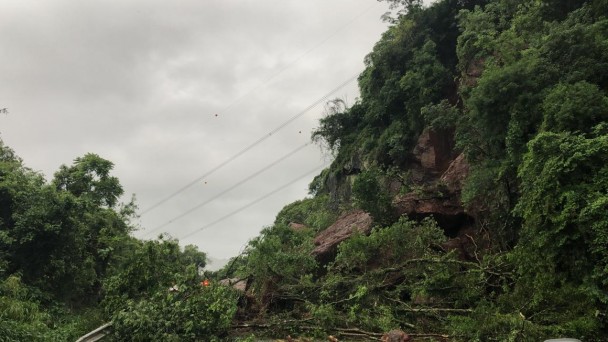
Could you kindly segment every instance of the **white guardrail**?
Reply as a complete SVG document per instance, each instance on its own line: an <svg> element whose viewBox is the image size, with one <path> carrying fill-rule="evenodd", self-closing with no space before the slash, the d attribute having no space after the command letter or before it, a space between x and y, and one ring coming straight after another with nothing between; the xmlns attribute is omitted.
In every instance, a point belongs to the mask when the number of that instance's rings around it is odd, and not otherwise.
<svg viewBox="0 0 608 342"><path fill-rule="evenodd" d="M111 330L112 323L111 322L105 324L86 334L79 338L76 342L95 342L100 340L110 333L110 328Z"/></svg>

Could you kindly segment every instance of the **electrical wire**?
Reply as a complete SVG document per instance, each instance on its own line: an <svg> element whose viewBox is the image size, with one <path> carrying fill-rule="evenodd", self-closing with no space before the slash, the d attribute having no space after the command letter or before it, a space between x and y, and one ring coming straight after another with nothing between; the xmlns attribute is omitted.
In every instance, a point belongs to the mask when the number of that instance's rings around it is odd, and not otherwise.
<svg viewBox="0 0 608 342"><path fill-rule="evenodd" d="M223 191L187 210L174 217L162 224L153 228L149 231L144 234L143 237L149 236L150 235L157 230L166 226L204 206L252 179L266 171L276 165L310 145L312 143L306 143L293 150L279 158L243 179Z"/></svg>
<svg viewBox="0 0 608 342"><path fill-rule="evenodd" d="M220 218L197 229L179 238L182 242L186 238L190 237L218 223L223 221L256 204L293 184L314 172L326 166L328 164L324 163L301 175L287 183L264 195L241 207Z"/></svg>
<svg viewBox="0 0 608 342"><path fill-rule="evenodd" d="M326 101L330 96L356 79L360 75L357 73L313 103L300 112L288 119L272 130L244 148L218 165L166 197L157 202L140 213L141 216L155 209L186 190L196 184L203 179L214 173L238 158L264 141L307 112L321 103Z"/></svg>
<svg viewBox="0 0 608 342"><path fill-rule="evenodd" d="M275 78L294 65L300 60L335 36L349 26L373 7L373 5L370 5L337 29L324 39L309 49L268 78L259 85L253 88L243 95L238 98L230 104L222 109L220 113L224 112L238 103L258 89L266 85ZM221 164L217 166L198 178L187 184L173 193L144 210L139 214L142 216L184 191L195 184L202 179L210 175L260 143L274 133L292 121L317 105L319 103L315 103L299 115L287 121L274 131L271 131L268 135L261 138ZM349 80L322 98L323 100L352 81L350 78ZM358 77L358 73L355 77Z"/></svg>

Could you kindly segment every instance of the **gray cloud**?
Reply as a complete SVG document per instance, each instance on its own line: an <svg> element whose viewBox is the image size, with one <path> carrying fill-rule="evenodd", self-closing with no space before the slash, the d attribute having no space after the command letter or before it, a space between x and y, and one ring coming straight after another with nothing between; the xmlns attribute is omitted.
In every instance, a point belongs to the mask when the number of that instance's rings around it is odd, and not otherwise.
<svg viewBox="0 0 608 342"><path fill-rule="evenodd" d="M362 69L364 56L368 54L386 26L379 20L387 5L371 0L251 1L242 0L193 1L130 0L126 1L8 0L0 3L0 95L0 106L9 108L10 114L0 117L0 132L5 143L14 148L29 166L44 173L49 180L57 168L90 151L115 162L115 171L127 194L135 193L141 209L147 208L224 161L305 108ZM227 166L141 217L139 236L222 191L309 140L311 132L324 112L320 104ZM253 201L323 162L323 155L317 146L309 146L280 164L196 211L164 228L178 238L198 229ZM272 224L275 215L286 204L304 197L313 174L239 213L184 240L198 245L213 256L222 258L232 256L265 226ZM354 101L357 91L355 82L334 94Z"/></svg>

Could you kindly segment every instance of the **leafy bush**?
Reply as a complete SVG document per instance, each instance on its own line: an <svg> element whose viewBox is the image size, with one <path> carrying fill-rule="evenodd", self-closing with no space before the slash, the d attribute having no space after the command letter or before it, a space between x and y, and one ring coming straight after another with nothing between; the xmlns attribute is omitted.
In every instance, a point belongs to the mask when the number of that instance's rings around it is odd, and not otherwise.
<svg viewBox="0 0 608 342"><path fill-rule="evenodd" d="M574 84L559 84L548 94L543 103L544 115L544 120L541 128L546 131L556 132L571 131L590 132L595 125L608 120L608 99L598 87L585 81L581 81Z"/></svg>
<svg viewBox="0 0 608 342"><path fill-rule="evenodd" d="M148 299L137 301L129 300L126 308L114 314L112 338L117 341L214 341L227 332L237 308L238 296L232 288L215 284L205 287L192 280L191 281L181 282L175 285L179 290L175 292L168 291L167 289L158 291Z"/></svg>
<svg viewBox="0 0 608 342"><path fill-rule="evenodd" d="M309 297L308 309L314 319L324 326L355 326L372 331L386 331L397 328L407 328L411 330L415 322L418 329L424 329L443 325L442 320L446 315L429 307L440 305L449 312L453 308L457 315L468 312L468 305L480 297L484 277L480 277L481 271L476 264L455 260L454 255L440 251L436 247L446 239L442 231L431 218L418 223L404 218L390 226L376 229L368 236L356 235L339 245L339 252L334 262L328 265L328 273L317 282L320 286L315 295Z"/></svg>
<svg viewBox="0 0 608 342"><path fill-rule="evenodd" d="M73 314L59 303L49 303L44 307L36 297L38 291L23 284L19 276L12 275L0 282L0 342L40 341L65 341L74 340L100 322L99 316L92 310L85 314Z"/></svg>
<svg viewBox="0 0 608 342"><path fill-rule="evenodd" d="M103 281L104 298L101 304L109 314L121 309L128 299L139 299L148 297L157 291L167 288L174 282L187 276L188 267L195 269L199 266L204 266L206 255L196 247L191 245L185 247L182 251L177 240L161 236L158 240L142 241L132 238L127 242L131 253L121 259L112 274Z"/></svg>
<svg viewBox="0 0 608 342"><path fill-rule="evenodd" d="M290 223L295 223L304 224L306 227L311 228L315 231L319 231L323 230L333 223L337 216L335 212L330 210L329 203L329 196L326 194L320 194L312 198L308 198L300 200L285 206L277 215L275 220L275 224L287 225Z"/></svg>
<svg viewBox="0 0 608 342"><path fill-rule="evenodd" d="M283 292L275 285L280 284L297 288L301 285L306 286L304 279L318 267L317 262L310 253L314 247L312 240L312 232L300 231L295 231L283 224L275 224L274 226L266 228L261 232L260 236L250 241L245 256L247 263L242 272L242 277L251 277L252 282L251 287L264 307L270 304L268 297L279 298L283 295L290 296L297 290L289 289Z"/></svg>
<svg viewBox="0 0 608 342"><path fill-rule="evenodd" d="M358 175L353 184L352 188L355 205L370 213L376 222L382 224L389 224L395 219L392 210L391 198L386 188L382 174L377 168L364 171Z"/></svg>
<svg viewBox="0 0 608 342"><path fill-rule="evenodd" d="M515 291L521 300L529 301L526 309L532 312L543 309L545 317L536 319L539 325L559 325L570 333L592 335L606 333L608 328L606 317L596 313L603 311L608 300L605 289L608 284L608 235L607 230L608 214L608 157L606 153L608 146L608 135L600 133L595 137L566 133L548 133L540 133L529 145L529 150L519 170L522 187L521 199L515 212L523 218L520 242L513 252L513 257L517 264L520 278ZM603 130L599 127L593 131L599 132Z"/></svg>
<svg viewBox="0 0 608 342"><path fill-rule="evenodd" d="M362 273L370 267L375 268L382 266L391 266L410 259L423 257L436 254L428 248L432 245L445 241L445 236L433 220L428 219L420 223L403 218L389 227L375 229L369 236L357 235L339 245L339 252L333 266L342 270L357 270Z"/></svg>

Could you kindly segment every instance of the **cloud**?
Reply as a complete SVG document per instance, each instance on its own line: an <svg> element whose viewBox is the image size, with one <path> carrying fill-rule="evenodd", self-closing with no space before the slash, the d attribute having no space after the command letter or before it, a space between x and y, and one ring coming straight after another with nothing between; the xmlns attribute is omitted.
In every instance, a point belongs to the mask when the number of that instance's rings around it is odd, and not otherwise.
<svg viewBox="0 0 608 342"><path fill-rule="evenodd" d="M250 0L168 1L152 0L67 1L6 0L0 3L0 74L0 106L9 108L11 114L0 117L1 138L24 159L27 165L51 178L61 164L69 164L75 158L90 151L112 161L127 195L135 192L142 211L223 162L303 110L362 69L364 56L369 53L385 27L379 18L386 9L386 4L368 0L254 1ZM142 217L137 236L215 195L306 142L323 113L323 105L318 105L234 161ZM175 237L183 236L248 204L322 162L324 157L316 146L309 146L271 169L180 220L165 227ZM264 226L272 224L274 217L283 206L306 195L311 176L186 239L185 243L195 243L214 257L231 257ZM356 84L352 83L332 96L347 97L352 102L357 95Z"/></svg>

